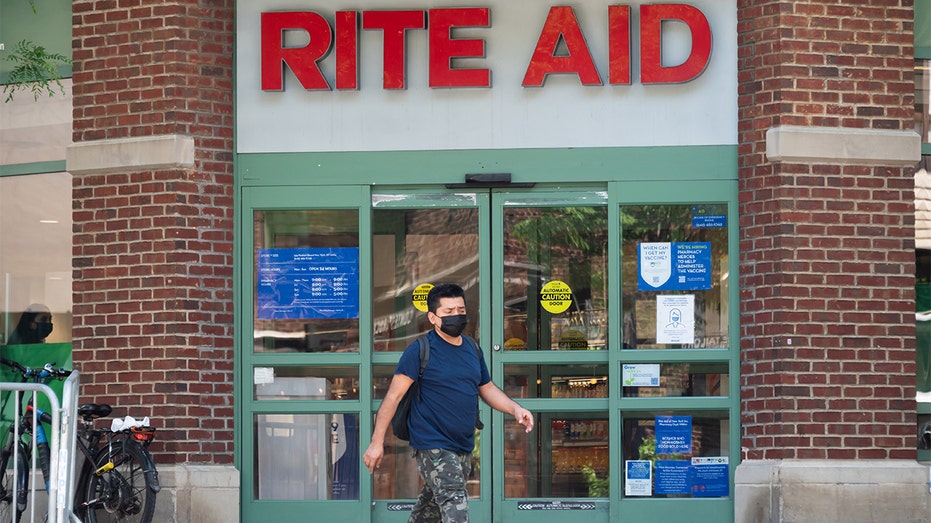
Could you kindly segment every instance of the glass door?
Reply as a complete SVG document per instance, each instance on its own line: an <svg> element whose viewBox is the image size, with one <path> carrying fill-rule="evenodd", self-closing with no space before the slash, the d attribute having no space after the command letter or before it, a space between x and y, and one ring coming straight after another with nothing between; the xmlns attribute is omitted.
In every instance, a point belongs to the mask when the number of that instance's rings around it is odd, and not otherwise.
<svg viewBox="0 0 931 523"><path fill-rule="evenodd" d="M424 299L430 286L442 282L456 282L465 289L470 322L466 332L480 341L496 385L536 413L536 429L528 435L511 417L482 408L486 429L477 432L471 477L468 482L471 521L515 521L541 517L544 511L574 507L595 511L602 522L608 520L607 482L610 433L607 350L608 250L608 212L606 191L521 191L513 193L492 190L458 193L423 190L374 194L372 215L373 291L373 412L384 397L400 352L428 328ZM390 437L386 441L386 458L374 476L374 521L404 522L422 485L405 444Z"/></svg>
<svg viewBox="0 0 931 523"><path fill-rule="evenodd" d="M367 494L368 477L363 475L359 450L366 433L370 433L369 408L364 393L372 383L365 369L372 340L368 328L371 315L362 291L370 285L368 227L368 189L359 187L297 188L280 189L263 187L244 189L240 220L243 237L240 312L240 384L237 404L241 410L242 478L242 521L279 521L306 520L309 513L326 520L365 521L370 512L359 503Z"/></svg>
<svg viewBox="0 0 931 523"><path fill-rule="evenodd" d="M440 190L407 190L372 194L372 300L373 318L372 341L372 415L376 411L387 390L401 352L431 327L426 318L426 293L436 284L447 282L459 284L465 291L469 322L464 333L480 341L488 339L488 323L489 240L488 192L453 194ZM422 485L407 443L396 439L389 429L385 443L385 457L373 476L372 520L378 522L406 522ZM490 487L487 431L477 431L471 474L467 482L471 522L490 522ZM483 407L481 416L488 423L487 407ZM487 359L489 350L482 344Z"/></svg>
<svg viewBox="0 0 931 523"><path fill-rule="evenodd" d="M493 445L495 494L493 498L495 521L563 521L569 515L607 522L609 518L611 440L614 433L609 398L612 383L609 365L609 310L611 263L607 191L545 191L501 193L493 193L493 276L492 374L495 381L510 395L535 414L535 430L528 435L510 416L494 413Z"/></svg>

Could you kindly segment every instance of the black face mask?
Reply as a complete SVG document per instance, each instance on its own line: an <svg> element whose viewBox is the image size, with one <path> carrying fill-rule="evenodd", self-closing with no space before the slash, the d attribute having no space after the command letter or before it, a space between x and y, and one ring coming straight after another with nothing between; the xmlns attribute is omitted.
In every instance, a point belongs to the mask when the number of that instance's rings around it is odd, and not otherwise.
<svg viewBox="0 0 931 523"><path fill-rule="evenodd" d="M454 338L460 336L468 322L467 315L463 314L459 315L454 315L441 317L442 323L440 329L442 332Z"/></svg>
<svg viewBox="0 0 931 523"><path fill-rule="evenodd" d="M50 322L36 322L36 329L37 335L39 339L44 339L49 336L53 329L53 324Z"/></svg>

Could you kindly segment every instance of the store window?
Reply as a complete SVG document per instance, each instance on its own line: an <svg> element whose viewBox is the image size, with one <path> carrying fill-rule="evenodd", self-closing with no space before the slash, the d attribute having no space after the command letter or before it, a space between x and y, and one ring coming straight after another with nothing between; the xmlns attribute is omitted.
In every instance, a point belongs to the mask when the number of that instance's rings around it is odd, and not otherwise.
<svg viewBox="0 0 931 523"><path fill-rule="evenodd" d="M694 411L685 410L681 411L645 412L623 412L624 440L622 449L627 475L624 496L664 498L721 497L728 495L729 431L728 413L723 410ZM642 477L631 474L639 468L649 473Z"/></svg>
<svg viewBox="0 0 931 523"><path fill-rule="evenodd" d="M624 326L623 349L665 349L728 348L728 249L725 205L633 205L622 208L623 250L622 312Z"/></svg>
<svg viewBox="0 0 931 523"><path fill-rule="evenodd" d="M296 210L292 211L255 211L255 244L254 263L257 286L254 305L254 352L359 352L358 297L359 246L358 241L358 212L354 210Z"/></svg>
<svg viewBox="0 0 931 523"><path fill-rule="evenodd" d="M0 177L0 342L5 345L71 343L72 295L71 258L72 254L71 175L64 172ZM61 365L66 361L56 361Z"/></svg>
<svg viewBox="0 0 931 523"><path fill-rule="evenodd" d="M523 351L577 351L606 350L608 335L607 307L608 243L608 212L605 206L515 207L504 209L504 263L505 349ZM572 295L563 308L553 307L547 299Z"/></svg>
<svg viewBox="0 0 931 523"><path fill-rule="evenodd" d="M253 495L255 500L359 500L359 448L360 414L346 411L329 403L358 401L360 397L360 373L358 365L331 362L336 353L359 354L359 280L360 276L359 213L356 209L309 209L305 210L254 210L253 215L254 249L252 255L255 287L253 306L253 335L251 379L253 400L268 412L253 412Z"/></svg>
<svg viewBox="0 0 931 523"><path fill-rule="evenodd" d="M523 426L508 423L504 428L506 482L504 488L505 498L606 498L610 496L610 481L608 477L610 450L610 425L607 411L582 411L567 413L540 413L535 415L535 426L542 436L541 443L534 451L537 459L528 459Z"/></svg>

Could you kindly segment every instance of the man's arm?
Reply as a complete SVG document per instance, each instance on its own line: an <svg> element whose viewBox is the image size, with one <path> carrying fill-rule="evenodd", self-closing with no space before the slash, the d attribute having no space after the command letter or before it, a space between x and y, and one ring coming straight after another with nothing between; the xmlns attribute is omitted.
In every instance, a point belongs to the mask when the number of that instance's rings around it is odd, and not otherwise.
<svg viewBox="0 0 931 523"><path fill-rule="evenodd" d="M503 391L492 382L489 382L479 387L479 394L483 401L493 408L504 413L511 414L515 417L518 422L525 427L525 432L529 433L533 429L534 423L534 418L532 414L506 395Z"/></svg>
<svg viewBox="0 0 931 523"><path fill-rule="evenodd" d="M380 465L384 454L384 440L387 430L400 402L404 395L414 382L411 378L403 374L394 374L385 397L377 413L371 441L363 456L363 462L371 473Z"/></svg>

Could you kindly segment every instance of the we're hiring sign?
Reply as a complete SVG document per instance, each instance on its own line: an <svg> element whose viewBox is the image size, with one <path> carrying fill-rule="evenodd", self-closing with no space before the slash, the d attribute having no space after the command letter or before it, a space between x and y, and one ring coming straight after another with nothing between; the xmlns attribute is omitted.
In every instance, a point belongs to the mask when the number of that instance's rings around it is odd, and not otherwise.
<svg viewBox="0 0 931 523"><path fill-rule="evenodd" d="M644 137L643 123L663 121L667 112L680 130L664 129L662 142L685 144L678 136L694 115L704 116L704 130L719 123L736 127L736 3L715 0L691 3L613 3L586 1L553 6L534 0L515 0L480 6L444 5L439 1L416 7L371 0L343 9L333 4L295 1L242 3L237 7L237 93L239 117L259 121L278 111L278 127L295 125L303 135L316 133L298 121L305 108L320 103L336 104L326 112L335 116L322 139L308 150L359 150L399 148L401 136L417 140L414 149L480 147L651 145L658 142ZM374 112L403 118L405 124L383 129L394 136L360 140L365 120L373 124ZM286 150L258 132L240 129L241 152ZM551 141L541 129L573 129L581 116L587 120L569 140ZM608 131L592 119L640 124L639 132ZM736 131L724 131L712 143L736 143ZM439 115L448 124L441 129L427 121ZM518 126L515 119L529 123L534 127Z"/></svg>

